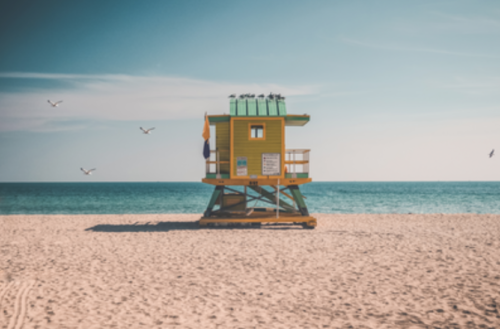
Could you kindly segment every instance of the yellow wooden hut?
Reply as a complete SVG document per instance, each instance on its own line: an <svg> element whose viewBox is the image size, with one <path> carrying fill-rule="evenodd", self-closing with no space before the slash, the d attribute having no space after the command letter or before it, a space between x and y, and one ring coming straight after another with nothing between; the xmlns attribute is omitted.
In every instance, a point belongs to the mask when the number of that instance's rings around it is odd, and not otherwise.
<svg viewBox="0 0 500 329"><path fill-rule="evenodd" d="M303 196L300 191L299 185L311 182L309 175L309 149L287 149L285 145L285 135L287 128L293 126L297 127L304 126L310 119L310 115L288 115L284 99L281 95L257 96L247 94L238 96L230 96L230 110L228 115L210 115L206 117L208 124L215 127L215 148L206 153L206 175L202 182L216 186L204 215L200 221L200 226L212 223L242 223L287 222L300 224L308 228L314 228L317 220L310 216ZM251 207L259 201L263 203L267 203L268 207Z"/></svg>

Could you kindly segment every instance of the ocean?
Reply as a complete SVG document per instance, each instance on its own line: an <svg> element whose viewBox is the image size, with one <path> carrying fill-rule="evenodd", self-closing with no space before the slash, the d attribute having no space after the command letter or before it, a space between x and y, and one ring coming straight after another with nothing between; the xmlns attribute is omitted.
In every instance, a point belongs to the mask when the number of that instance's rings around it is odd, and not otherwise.
<svg viewBox="0 0 500 329"><path fill-rule="evenodd" d="M132 183L0 183L0 215L17 214L130 214L183 213L202 214L207 205L214 187L206 184L193 182L143 182ZM300 187L303 194L307 197L306 202L310 213L483 213L500 214L500 182L313 182ZM256 206L267 206L264 204L256 204ZM251 201L250 206L255 206Z"/></svg>

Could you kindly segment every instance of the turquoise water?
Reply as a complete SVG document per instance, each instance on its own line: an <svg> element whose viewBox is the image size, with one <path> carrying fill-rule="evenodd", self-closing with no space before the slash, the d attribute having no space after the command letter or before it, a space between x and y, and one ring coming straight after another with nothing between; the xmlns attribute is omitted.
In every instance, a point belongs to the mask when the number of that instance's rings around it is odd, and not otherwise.
<svg viewBox="0 0 500 329"><path fill-rule="evenodd" d="M163 213L195 213L200 214L205 210L214 186L198 183L0 183L0 214L118 214ZM315 182L301 186L301 190L307 198L306 202L311 213L486 213L500 214L500 182ZM262 206L266 204L256 204Z"/></svg>

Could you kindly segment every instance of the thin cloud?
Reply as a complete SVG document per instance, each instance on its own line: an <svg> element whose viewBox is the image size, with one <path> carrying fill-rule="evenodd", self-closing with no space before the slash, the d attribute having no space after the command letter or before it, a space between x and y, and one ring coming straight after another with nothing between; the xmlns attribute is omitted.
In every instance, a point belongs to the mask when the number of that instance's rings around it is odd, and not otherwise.
<svg viewBox="0 0 500 329"><path fill-rule="evenodd" d="M190 79L179 77L159 77L116 75L94 75L8 72L0 74L1 78L58 80L71 82L73 88L65 88L6 93L0 93L0 130L44 130L66 120L72 121L113 120L127 121L144 120L169 120L198 118L206 112L216 114L229 113L228 95L234 93L280 93L286 96L303 96L317 93L317 86L288 86L276 84L238 84ZM64 100L59 108L51 108L46 99Z"/></svg>
<svg viewBox="0 0 500 329"><path fill-rule="evenodd" d="M370 48L395 51L414 52L434 53L437 54L449 55L467 57L495 58L500 58L500 56L489 55L481 54L468 53L454 52L445 50L428 48L423 48L405 47L389 45L371 43L360 41L354 39L341 37L343 38L339 39L345 43Z"/></svg>
<svg viewBox="0 0 500 329"><path fill-rule="evenodd" d="M474 29L482 28L486 28L490 29L495 27L500 28L500 20L493 19L485 17L466 17L455 15L446 14L438 12L432 12L432 14L448 19L455 22L458 22L463 29L464 24L468 27Z"/></svg>
<svg viewBox="0 0 500 329"><path fill-rule="evenodd" d="M500 94L500 77L489 77L475 78L455 77L454 79L447 81L434 81L430 83L435 87L441 89L450 89L459 90L471 94L479 95L488 94Z"/></svg>

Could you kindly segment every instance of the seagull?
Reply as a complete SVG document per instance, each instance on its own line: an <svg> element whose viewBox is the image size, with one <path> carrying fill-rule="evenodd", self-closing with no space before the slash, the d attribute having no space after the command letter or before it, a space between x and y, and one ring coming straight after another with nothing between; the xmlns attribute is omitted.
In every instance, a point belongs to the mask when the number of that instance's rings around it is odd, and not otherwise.
<svg viewBox="0 0 500 329"><path fill-rule="evenodd" d="M251 98L255 98L255 94L250 94L249 97Z"/></svg>
<svg viewBox="0 0 500 329"><path fill-rule="evenodd" d="M93 174L91 172L97 169L93 168L95 169L86 170L83 168L80 169L84 172L85 175L89 175Z"/></svg>
<svg viewBox="0 0 500 329"><path fill-rule="evenodd" d="M235 98L236 96L236 94L232 94L228 97L231 98Z"/></svg>
<svg viewBox="0 0 500 329"><path fill-rule="evenodd" d="M258 95L259 98L263 98L266 96L263 94Z"/></svg>
<svg viewBox="0 0 500 329"><path fill-rule="evenodd" d="M271 92L268 96L268 98L272 99L273 97L274 99L274 94Z"/></svg>
<svg viewBox="0 0 500 329"><path fill-rule="evenodd" d="M141 127L140 128L143 132L145 134L150 134L151 130L152 130L156 129L154 127L146 130Z"/></svg>
<svg viewBox="0 0 500 329"><path fill-rule="evenodd" d="M246 95L245 94L241 94L240 96L239 94L239 98L243 99L243 97L244 99Z"/></svg>
<svg viewBox="0 0 500 329"><path fill-rule="evenodd" d="M60 103L64 102L62 100L54 103L49 100L48 99L48 103L50 103L52 107L58 107Z"/></svg>
<svg viewBox="0 0 500 329"><path fill-rule="evenodd" d="M494 149L490 152L489 157L491 158L494 154Z"/></svg>

